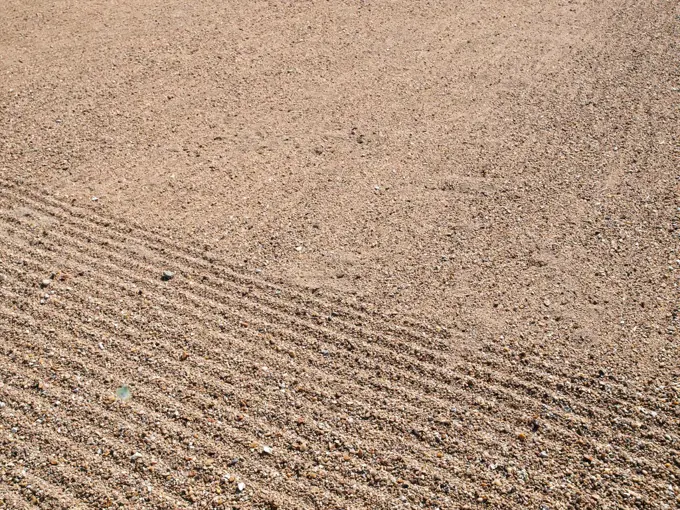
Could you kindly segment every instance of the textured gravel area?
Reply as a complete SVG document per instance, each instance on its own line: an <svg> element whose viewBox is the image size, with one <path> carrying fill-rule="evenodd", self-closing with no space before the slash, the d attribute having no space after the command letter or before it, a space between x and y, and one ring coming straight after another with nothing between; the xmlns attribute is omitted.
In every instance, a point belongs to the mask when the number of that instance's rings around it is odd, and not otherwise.
<svg viewBox="0 0 680 510"><path fill-rule="evenodd" d="M2 0L0 12L0 508L252 509L672 509L680 506L680 8L675 1L372 1L40 0Z"/></svg>

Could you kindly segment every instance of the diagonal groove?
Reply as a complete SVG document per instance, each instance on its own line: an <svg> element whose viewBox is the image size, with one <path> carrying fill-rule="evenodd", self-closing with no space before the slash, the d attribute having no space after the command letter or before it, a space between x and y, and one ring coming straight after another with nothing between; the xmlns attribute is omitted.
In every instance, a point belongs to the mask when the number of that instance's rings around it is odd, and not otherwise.
<svg viewBox="0 0 680 510"><path fill-rule="evenodd" d="M214 393L219 391L219 381L217 381L216 385L208 388L208 393L214 394ZM197 418L201 416L202 413L199 409L198 411L194 410L191 414ZM345 443L347 439L340 433L335 433L333 436L341 438ZM193 381L195 378L185 376L188 384L190 384L189 381ZM170 368L167 368L162 371L165 373L169 371L171 373L174 371ZM420 457L428 453L426 452L422 452L416 456ZM233 413L232 416L238 411L232 408ZM328 396L323 400L330 400L330 396ZM266 425L261 424L257 427L261 428ZM412 466L411 469L418 469L417 466ZM293 416L288 421L289 423L293 421ZM246 398L250 397L247 393L246 395L242 395ZM285 427L285 420L284 424L278 425L281 427ZM333 418L335 419L329 420L331 423L338 418ZM216 406L225 407L217 403L216 402ZM183 375L178 374L177 373L179 379ZM261 393L265 390L258 390L259 393ZM135 334L135 338L139 338L139 336ZM176 356L172 356L173 359L176 359ZM251 399L257 402L255 398ZM241 366L245 366L244 364L240 364ZM168 389L172 389L172 387L168 387ZM169 404L173 404L170 401ZM244 442L248 442L245 439ZM457 484L461 484L458 481ZM94 370L93 368L89 370ZM151 377L147 377L147 379L149 378ZM284 446L286 445L281 445Z"/></svg>
<svg viewBox="0 0 680 510"><path fill-rule="evenodd" d="M507 388L490 385L488 379L494 375L486 370L486 379L482 382L488 388L495 392L501 398L509 398L516 401L522 401L528 399L532 401L532 397L527 397L523 395L518 395ZM555 408L551 408L550 412L556 415L561 419L565 420L569 427L573 426L580 427L579 422L573 422L574 416L566 414ZM416 381L409 377L411 369L417 369L419 366L415 363L410 363L404 368L410 372L406 374L406 380L410 380L414 385L421 381ZM440 376L438 380L446 384L450 384L451 378L449 374L442 377L439 371ZM630 425L624 422L623 426L625 431L630 431ZM393 363L393 358L383 358L388 363ZM535 405L540 409L544 402L536 402ZM433 377L433 372L423 374L427 377ZM436 390L432 387L430 393L435 395L438 390ZM211 299L210 304L221 305L216 301ZM463 383L466 381L458 376L457 381ZM663 431L657 431L657 441ZM188 290L186 295L193 295L192 290ZM361 346L370 348L364 341ZM375 350L372 350L370 355L375 356ZM294 334L294 332L289 330L288 334ZM594 431L600 435L601 431ZM205 298L201 302L205 303ZM115 271L121 271L119 268ZM241 317L246 319L249 317Z"/></svg>
<svg viewBox="0 0 680 510"><path fill-rule="evenodd" d="M438 364L447 363L447 358L442 357L430 350L423 350L421 347L416 353L416 357L408 367L410 369L418 368L425 364L425 360L438 360ZM519 379L515 376L509 374L503 382L507 386L512 386L517 387L529 394L534 393L542 393L543 388L539 387L528 380ZM373 341L377 341L392 351L396 345L402 347L405 343L397 341L393 338L384 338L380 335L370 336ZM590 415L594 412L598 412L605 418L610 419L611 411L591 406L583 407L584 414ZM477 370L486 371L486 375L487 379L494 376L483 367L481 367L478 360L470 360L468 356L468 363L474 363ZM357 328L351 324L347 327L353 332L360 336L365 333L361 328ZM234 292L239 292L253 298L252 293L247 289L241 288L234 289ZM579 404L572 401L566 400L563 402L573 409L578 409ZM565 394L557 389L553 388L553 394L560 395ZM128 249L125 244L116 246L123 250ZM217 298L225 296L224 291L217 293ZM293 319L298 318L294 312L288 312ZM335 321L334 325L341 325L343 321ZM197 284L200 287L205 288L204 282ZM621 419L628 421L628 417L622 415ZM465 370L466 367L457 366L457 368ZM109 245L109 240L101 242ZM322 328L327 334L329 330L326 328ZM626 428L630 429L630 424L625 424ZM561 402L564 397L560 397L558 404ZM222 284L230 283L221 280ZM264 299L269 299L269 296L265 296ZM309 324L304 324L305 327L309 327ZM615 404L621 403L616 400ZM495 378L499 378L496 373ZM241 303L242 299L237 303ZM312 323L312 327L316 326ZM399 356L404 355L400 353Z"/></svg>
<svg viewBox="0 0 680 510"><path fill-rule="evenodd" d="M178 458L180 454L187 458L192 457L194 465L209 465L208 457L190 449L183 448L179 451L177 445L172 445L162 438L161 429L155 428L148 421L144 421L142 417L154 417L158 423L164 416L153 411L151 406L143 406L143 401L138 404L130 404L123 409L114 407L113 412L101 404L96 406L88 406L92 421L108 426L110 434L106 436L98 436L102 446L106 446L117 451L123 451L128 457L133 450L146 451L149 446L141 435L143 430L150 429L159 434L158 440L153 443L153 452L159 452L158 459L154 461L159 467L169 472L180 472L188 467L188 463ZM187 442L194 437L194 431L175 423L167 424L165 428L173 432L180 433L183 440ZM55 399L63 401L69 397L69 391L60 384L52 383L49 387L50 395ZM52 401L39 392L37 396L16 390L13 396L35 403L42 397L46 406ZM275 494L255 481L249 480L249 485L256 489L257 494L276 499ZM90 404L105 401L104 395L93 393L84 389L78 394L91 397ZM71 423L70 416L59 409L51 409L51 414L60 418L62 423ZM20 366L12 363L16 369L13 373L15 378L23 378L23 385L30 385L34 382L22 376ZM46 367L34 367L35 371L43 375L44 380L49 379L50 369ZM214 442L211 449L218 455L224 455L223 461L225 465L234 457L216 450ZM86 424L73 424L72 429L87 432L90 427ZM241 448L240 453L246 455L251 463L258 464L253 454L248 454L245 448ZM125 440L120 439L110 440L106 437L117 437L120 430L126 430ZM150 472L161 485L165 482L161 477L161 473L154 471ZM238 472L238 468L231 468L231 472ZM78 366L69 366L74 371ZM179 493L176 497L183 497ZM6 392L12 391L6 388ZM39 414L34 417L39 418Z"/></svg>

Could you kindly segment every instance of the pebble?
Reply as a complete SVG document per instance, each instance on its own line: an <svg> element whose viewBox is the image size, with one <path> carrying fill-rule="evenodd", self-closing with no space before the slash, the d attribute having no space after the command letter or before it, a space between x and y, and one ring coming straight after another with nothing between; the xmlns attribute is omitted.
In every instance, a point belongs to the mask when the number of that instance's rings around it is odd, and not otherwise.
<svg viewBox="0 0 680 510"><path fill-rule="evenodd" d="M175 275L174 272L167 270L163 272L161 279L164 281L168 281L172 279Z"/></svg>
<svg viewBox="0 0 680 510"><path fill-rule="evenodd" d="M246 487L245 483L241 482L239 482L237 486L237 488L238 492L242 492L244 491Z"/></svg>
<svg viewBox="0 0 680 510"><path fill-rule="evenodd" d="M129 399L131 396L131 392L128 386L122 386L116 390L116 395L119 399L124 401Z"/></svg>
<svg viewBox="0 0 680 510"><path fill-rule="evenodd" d="M273 451L272 447L268 446L263 446L263 452L266 454L270 455L274 452Z"/></svg>
<svg viewBox="0 0 680 510"><path fill-rule="evenodd" d="M41 287L44 288L45 288L51 285L52 281L49 279L43 279L41 282Z"/></svg>
<svg viewBox="0 0 680 510"><path fill-rule="evenodd" d="M142 453L136 452L130 457L130 461L135 462L143 457Z"/></svg>

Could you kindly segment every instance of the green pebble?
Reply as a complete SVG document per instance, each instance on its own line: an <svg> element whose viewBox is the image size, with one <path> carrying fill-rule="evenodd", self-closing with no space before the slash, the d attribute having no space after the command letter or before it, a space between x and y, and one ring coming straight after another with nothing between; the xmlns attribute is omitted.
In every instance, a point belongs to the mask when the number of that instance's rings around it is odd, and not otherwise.
<svg viewBox="0 0 680 510"><path fill-rule="evenodd" d="M116 395L119 399L124 401L129 399L131 397L131 393L130 388L126 385L122 386L116 390Z"/></svg>

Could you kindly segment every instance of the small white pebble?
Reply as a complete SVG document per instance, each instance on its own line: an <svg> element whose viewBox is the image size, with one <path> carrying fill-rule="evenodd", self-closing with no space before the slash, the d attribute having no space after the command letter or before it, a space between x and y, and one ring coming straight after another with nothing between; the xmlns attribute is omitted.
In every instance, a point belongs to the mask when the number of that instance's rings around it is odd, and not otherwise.
<svg viewBox="0 0 680 510"><path fill-rule="evenodd" d="M246 486L244 482L239 482L237 486L238 492L242 492L244 491Z"/></svg>

